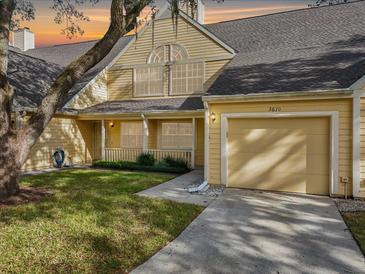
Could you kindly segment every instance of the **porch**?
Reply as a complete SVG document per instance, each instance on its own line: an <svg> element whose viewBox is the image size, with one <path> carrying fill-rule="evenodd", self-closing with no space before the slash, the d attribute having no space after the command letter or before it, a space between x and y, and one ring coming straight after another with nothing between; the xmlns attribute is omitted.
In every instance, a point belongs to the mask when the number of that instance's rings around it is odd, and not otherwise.
<svg viewBox="0 0 365 274"><path fill-rule="evenodd" d="M178 118L147 118L142 115L139 119L131 118L112 119L97 121L91 121L94 130L93 139L92 160L119 161L136 161L138 156L142 153L150 153L154 155L156 161L160 161L167 157L184 160L192 169L204 166L204 119L200 117Z"/></svg>

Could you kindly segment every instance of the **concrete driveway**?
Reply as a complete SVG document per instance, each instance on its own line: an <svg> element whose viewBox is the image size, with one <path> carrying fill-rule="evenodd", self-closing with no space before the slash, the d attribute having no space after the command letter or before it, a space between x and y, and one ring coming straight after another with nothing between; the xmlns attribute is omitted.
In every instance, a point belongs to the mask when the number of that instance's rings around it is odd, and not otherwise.
<svg viewBox="0 0 365 274"><path fill-rule="evenodd" d="M211 203L197 219L176 239L141 266L135 269L132 273L365 273L365 263L364 258L343 221L332 200L326 197L302 195L291 195L254 191L227 189L221 196Z"/></svg>

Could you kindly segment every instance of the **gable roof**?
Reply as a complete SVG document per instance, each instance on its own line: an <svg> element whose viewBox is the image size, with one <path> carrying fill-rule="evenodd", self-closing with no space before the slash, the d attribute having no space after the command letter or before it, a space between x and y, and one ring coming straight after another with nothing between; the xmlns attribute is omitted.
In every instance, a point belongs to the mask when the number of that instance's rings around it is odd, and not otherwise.
<svg viewBox="0 0 365 274"><path fill-rule="evenodd" d="M16 97L15 105L19 108L33 108L37 107L46 93L52 83L64 68L94 46L97 40L84 42L58 45L48 47L38 48L22 52L15 48L10 48L9 67L15 67L22 63L42 63L43 69L30 69L36 65L28 65L26 73L22 73L18 70L14 71L12 76ZM136 39L136 35L129 35L121 38L106 57L100 62L86 73L74 86L69 92L67 97L63 105L67 107L67 103L76 95L81 91L106 68ZM228 51L234 54L234 49L229 46L200 24L181 11L180 16L184 18L190 23ZM164 6L156 18L156 20L167 18L168 15L171 19L171 12L168 8L168 4ZM140 30L139 35L152 25L148 23ZM41 84L38 85L30 84L36 78L40 79ZM16 55L17 59L12 57ZM50 69L49 70L47 64L49 64Z"/></svg>
<svg viewBox="0 0 365 274"><path fill-rule="evenodd" d="M299 10L230 21L207 25L208 29L236 49L238 53L222 72L208 92L209 95L220 95L303 91L340 89L349 87L365 74L365 1L359 1L346 4Z"/></svg>
<svg viewBox="0 0 365 274"><path fill-rule="evenodd" d="M196 28L201 32L203 33L212 40L223 48L230 53L234 55L237 51L222 39L220 37L216 36L214 32L211 31L203 25L199 23L199 22L195 20L184 11L180 9L179 15ZM164 8L161 11L159 15L156 19L156 20L163 19L171 19L172 17L171 9L169 7L167 3Z"/></svg>
<svg viewBox="0 0 365 274"><path fill-rule="evenodd" d="M9 64L9 75L11 82L15 89L15 101L14 105L19 108L34 108L38 106L52 83L68 64L75 60L90 49L97 41L84 42L60 45L35 49L24 52L19 51L15 48L10 47ZM106 57L88 71L82 77L69 92L64 104L69 101L79 92L107 66L118 56L133 38L133 36L125 36L120 39Z"/></svg>

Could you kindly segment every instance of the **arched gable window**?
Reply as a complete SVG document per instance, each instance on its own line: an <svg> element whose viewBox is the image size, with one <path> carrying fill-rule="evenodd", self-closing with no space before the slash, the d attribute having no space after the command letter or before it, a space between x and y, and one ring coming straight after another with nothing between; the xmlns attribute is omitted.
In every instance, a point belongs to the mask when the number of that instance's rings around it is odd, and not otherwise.
<svg viewBox="0 0 365 274"><path fill-rule="evenodd" d="M174 62L188 59L188 54L184 47L181 46L177 44L168 44L170 45L165 45L159 46L152 51L147 60L147 63L151 64L156 63Z"/></svg>

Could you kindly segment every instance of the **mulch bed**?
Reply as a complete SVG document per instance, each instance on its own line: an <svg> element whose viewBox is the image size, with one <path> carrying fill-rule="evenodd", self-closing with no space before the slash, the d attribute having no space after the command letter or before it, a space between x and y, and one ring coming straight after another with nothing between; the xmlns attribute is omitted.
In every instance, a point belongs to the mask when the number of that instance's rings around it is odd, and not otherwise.
<svg viewBox="0 0 365 274"><path fill-rule="evenodd" d="M32 202L37 202L48 197L52 196L53 194L51 191L43 188L35 188L23 187L18 194L1 201L0 202L0 209L1 207L10 206L15 206L25 204Z"/></svg>

